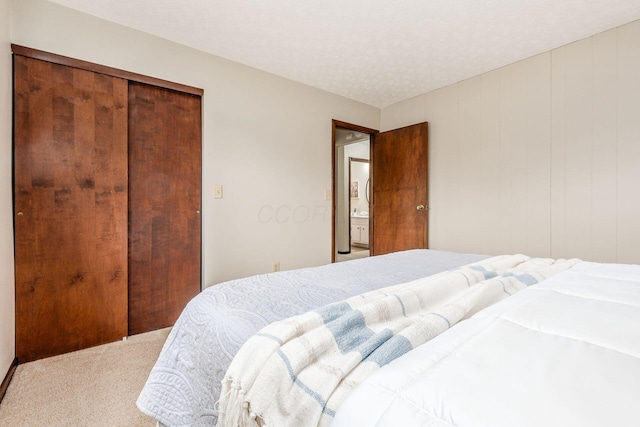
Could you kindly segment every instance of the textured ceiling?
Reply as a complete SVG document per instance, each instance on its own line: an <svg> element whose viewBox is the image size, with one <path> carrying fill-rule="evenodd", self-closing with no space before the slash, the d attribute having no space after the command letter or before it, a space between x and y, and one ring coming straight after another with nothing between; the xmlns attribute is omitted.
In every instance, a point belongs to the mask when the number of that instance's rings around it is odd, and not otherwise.
<svg viewBox="0 0 640 427"><path fill-rule="evenodd" d="M552 49L640 18L640 0L301 0L50 0L60 4L222 57L378 107L383 107Z"/></svg>

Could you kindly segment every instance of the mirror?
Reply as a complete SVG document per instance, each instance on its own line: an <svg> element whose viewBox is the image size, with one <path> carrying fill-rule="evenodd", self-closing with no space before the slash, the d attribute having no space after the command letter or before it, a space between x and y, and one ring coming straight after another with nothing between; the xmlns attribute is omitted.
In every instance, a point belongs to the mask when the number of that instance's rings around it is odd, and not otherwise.
<svg viewBox="0 0 640 427"><path fill-rule="evenodd" d="M364 215L368 216L369 210L369 161L368 159L349 157L349 163L350 167L349 172L350 192L349 190L350 202L350 214Z"/></svg>

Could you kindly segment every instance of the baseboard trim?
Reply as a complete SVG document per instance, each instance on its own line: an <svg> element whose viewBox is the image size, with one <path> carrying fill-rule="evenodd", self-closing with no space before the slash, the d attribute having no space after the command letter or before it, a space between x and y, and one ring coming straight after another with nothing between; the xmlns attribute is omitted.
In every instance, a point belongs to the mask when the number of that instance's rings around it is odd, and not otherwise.
<svg viewBox="0 0 640 427"><path fill-rule="evenodd" d="M1 385L0 386L0 403L1 403L5 395L13 376L18 365L18 359L14 358L4 379Z"/></svg>

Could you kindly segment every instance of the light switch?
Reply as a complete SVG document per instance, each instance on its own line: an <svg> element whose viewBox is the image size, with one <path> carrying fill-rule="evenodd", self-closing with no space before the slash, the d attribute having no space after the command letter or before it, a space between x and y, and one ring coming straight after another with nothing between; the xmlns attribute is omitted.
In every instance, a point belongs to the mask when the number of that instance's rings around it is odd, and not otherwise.
<svg viewBox="0 0 640 427"><path fill-rule="evenodd" d="M330 201L331 199L331 190L329 189L325 189L324 194L324 200L326 201Z"/></svg>
<svg viewBox="0 0 640 427"><path fill-rule="evenodd" d="M223 197L223 188L222 184L215 184L214 187L214 199L222 199Z"/></svg>

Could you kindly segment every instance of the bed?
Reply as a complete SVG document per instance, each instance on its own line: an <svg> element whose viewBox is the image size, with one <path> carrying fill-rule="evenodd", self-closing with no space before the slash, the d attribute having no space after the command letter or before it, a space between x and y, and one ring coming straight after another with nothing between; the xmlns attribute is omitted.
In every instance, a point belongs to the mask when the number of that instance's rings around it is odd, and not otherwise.
<svg viewBox="0 0 640 427"><path fill-rule="evenodd" d="M640 270L640 266L581 262L571 268L496 304L480 312L375 372L360 384L344 401L333 420L333 427L368 426L428 426L432 427L503 426L640 426Z"/></svg>
<svg viewBox="0 0 640 427"><path fill-rule="evenodd" d="M207 288L189 303L172 329L157 361L137 401L140 410L166 426L216 426L218 412L215 405L220 397L221 383L232 359L248 338L270 323L370 291L422 278L488 258L484 255L464 254L431 250L412 250L312 268L261 275L228 282Z"/></svg>
<svg viewBox="0 0 640 427"><path fill-rule="evenodd" d="M417 250L320 267L253 277L209 288L189 304L172 331L138 401L139 408L166 426L222 425L227 426L419 426L563 426L638 425L640 385L640 266L590 263L577 260L532 259L519 254L495 257L424 250Z"/></svg>

